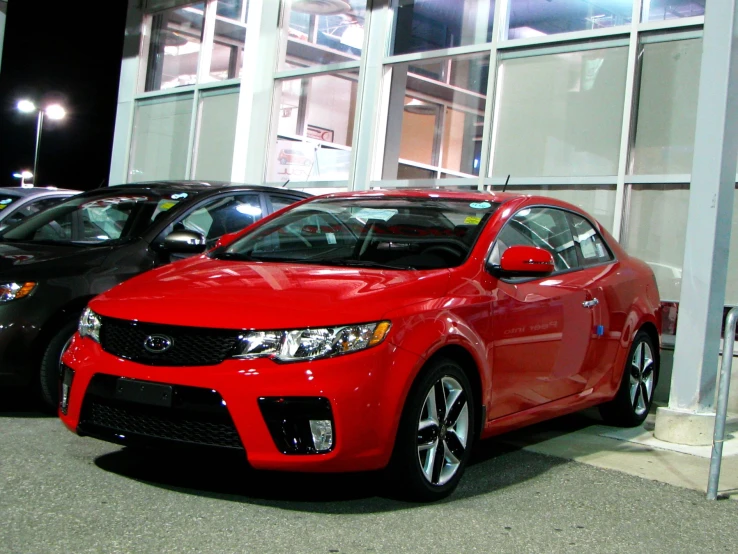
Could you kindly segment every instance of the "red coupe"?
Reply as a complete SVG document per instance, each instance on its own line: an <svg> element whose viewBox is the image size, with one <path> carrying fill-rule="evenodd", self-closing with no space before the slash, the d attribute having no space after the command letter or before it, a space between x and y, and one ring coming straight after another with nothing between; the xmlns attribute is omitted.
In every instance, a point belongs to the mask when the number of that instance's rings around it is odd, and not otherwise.
<svg viewBox="0 0 738 554"><path fill-rule="evenodd" d="M650 267L628 255L594 219L573 205L543 197L432 190L335 194L312 198L274 214L235 236L227 236L209 253L140 275L93 299L80 320L79 331L62 359L60 418L76 433L128 445L149 444L172 447L217 447L242 453L254 469L331 472L385 469L412 499L435 500L451 493L459 482L475 440L598 404L606 422L626 426L640 425L648 413L659 369L660 313L658 289Z"/></svg>

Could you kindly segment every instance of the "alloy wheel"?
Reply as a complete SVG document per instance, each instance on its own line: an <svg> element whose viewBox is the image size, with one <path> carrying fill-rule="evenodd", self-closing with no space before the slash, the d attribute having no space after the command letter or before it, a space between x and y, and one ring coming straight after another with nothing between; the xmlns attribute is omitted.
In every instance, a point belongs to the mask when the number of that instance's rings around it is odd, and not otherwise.
<svg viewBox="0 0 738 554"><path fill-rule="evenodd" d="M438 380L429 391L422 407L418 424L417 441L417 450L418 458L424 477L433 485L444 485L457 473L467 447L469 432L469 411L466 392L456 379L446 376Z"/></svg>
<svg viewBox="0 0 738 554"><path fill-rule="evenodd" d="M631 404L636 415L641 416L649 409L654 383L654 363L652 351L648 343L642 340L636 347L632 357L630 365L630 396Z"/></svg>

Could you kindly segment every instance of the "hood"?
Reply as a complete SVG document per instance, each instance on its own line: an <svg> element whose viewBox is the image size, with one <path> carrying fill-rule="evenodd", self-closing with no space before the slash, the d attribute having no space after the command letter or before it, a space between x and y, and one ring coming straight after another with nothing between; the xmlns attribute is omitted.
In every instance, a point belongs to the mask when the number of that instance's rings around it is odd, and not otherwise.
<svg viewBox="0 0 738 554"><path fill-rule="evenodd" d="M64 244L50 244L27 242L0 242L0 271L22 272L25 274L31 271L37 271L46 266L57 275L76 271L83 264L87 265L100 263L113 247L89 247Z"/></svg>
<svg viewBox="0 0 738 554"><path fill-rule="evenodd" d="M95 298L90 304L91 309L104 316L155 323L200 327L239 329L271 329L325 326L376 321L392 309L441 296L446 292L449 280L448 269L418 272L320 266L300 264L226 261L203 257L163 267L132 279Z"/></svg>

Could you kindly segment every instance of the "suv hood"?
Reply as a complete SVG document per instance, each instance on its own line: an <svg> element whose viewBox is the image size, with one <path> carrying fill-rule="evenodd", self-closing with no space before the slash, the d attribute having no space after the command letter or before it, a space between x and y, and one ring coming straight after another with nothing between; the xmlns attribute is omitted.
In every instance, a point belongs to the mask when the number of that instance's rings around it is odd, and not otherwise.
<svg viewBox="0 0 738 554"><path fill-rule="evenodd" d="M279 263L223 261L203 257L163 267L132 279L95 298L90 304L91 309L104 316L162 324L229 329L273 329L315 327L375 321L391 310L399 307L443 296L448 286L450 272L446 269L418 272Z"/></svg>

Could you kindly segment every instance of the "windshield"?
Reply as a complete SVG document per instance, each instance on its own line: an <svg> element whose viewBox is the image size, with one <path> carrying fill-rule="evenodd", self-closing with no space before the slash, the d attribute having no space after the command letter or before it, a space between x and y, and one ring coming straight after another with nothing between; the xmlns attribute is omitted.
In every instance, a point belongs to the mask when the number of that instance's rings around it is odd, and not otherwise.
<svg viewBox="0 0 738 554"><path fill-rule="evenodd" d="M6 191L2 191L0 194L0 212L6 208L14 202L23 197L22 195L15 193L10 193Z"/></svg>
<svg viewBox="0 0 738 554"><path fill-rule="evenodd" d="M335 198L317 200L296 207L213 254L217 258L226 259L354 266L399 269L433 269L453 267L461 264L467 257L482 228L499 204L487 202L425 198Z"/></svg>
<svg viewBox="0 0 738 554"><path fill-rule="evenodd" d="M110 189L108 196L76 196L58 205L29 218L0 234L1 239L7 241L46 242L76 244L100 244L123 240L139 235L150 226L157 216L164 213L181 201L189 197L191 193L179 191L154 191L147 189L133 192Z"/></svg>

